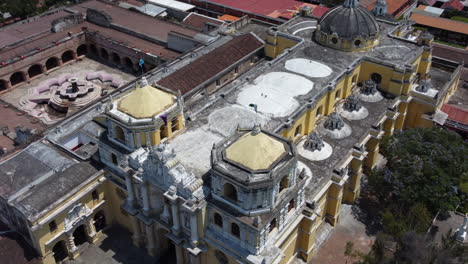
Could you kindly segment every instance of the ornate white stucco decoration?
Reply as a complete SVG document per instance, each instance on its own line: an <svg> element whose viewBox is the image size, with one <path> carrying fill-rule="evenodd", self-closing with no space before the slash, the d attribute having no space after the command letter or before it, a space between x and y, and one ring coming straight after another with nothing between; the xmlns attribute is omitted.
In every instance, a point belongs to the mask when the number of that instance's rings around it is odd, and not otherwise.
<svg viewBox="0 0 468 264"><path fill-rule="evenodd" d="M82 205L81 203L77 203L68 213L68 215L65 219L64 224L65 222L65 228L64 226L65 232L67 232L73 230L73 228L79 224L84 220L89 217L92 213L92 209L91 211L86 204Z"/></svg>
<svg viewBox="0 0 468 264"><path fill-rule="evenodd" d="M173 149L171 149L165 144L160 144L160 145L146 149L138 149L131 158L130 164L137 168L142 168L144 172L142 177L147 177L149 181L157 183L160 186L167 190L171 186L175 186L177 190L177 194L187 199L194 198L192 197L202 198L203 194L202 187L203 183L201 179L196 178L194 174L185 169L185 167L179 162Z"/></svg>

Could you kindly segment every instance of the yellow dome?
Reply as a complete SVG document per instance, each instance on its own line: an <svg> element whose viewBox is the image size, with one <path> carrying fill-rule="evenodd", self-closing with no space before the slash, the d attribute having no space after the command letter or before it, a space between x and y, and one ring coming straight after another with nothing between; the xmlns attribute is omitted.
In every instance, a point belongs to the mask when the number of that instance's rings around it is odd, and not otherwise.
<svg viewBox="0 0 468 264"><path fill-rule="evenodd" d="M282 156L282 154L286 151L283 143L264 133L261 132L257 134L249 133L245 134L234 143L226 149L226 158L253 170L262 170L267 169Z"/></svg>
<svg viewBox="0 0 468 264"><path fill-rule="evenodd" d="M172 94L166 92L148 85L141 88L138 87L127 96L122 99L118 104L118 110L130 115L135 118L140 119L147 118L151 118L164 110L174 103L174 99Z"/></svg>

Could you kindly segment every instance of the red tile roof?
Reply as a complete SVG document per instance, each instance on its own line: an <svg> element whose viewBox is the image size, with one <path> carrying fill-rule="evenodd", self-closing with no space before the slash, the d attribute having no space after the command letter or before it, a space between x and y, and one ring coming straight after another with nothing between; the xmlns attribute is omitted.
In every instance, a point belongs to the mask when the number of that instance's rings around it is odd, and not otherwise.
<svg viewBox="0 0 468 264"><path fill-rule="evenodd" d="M166 77L157 82L158 84L166 88L176 91L180 90L182 94L186 94L198 86L202 84L226 69L249 54L262 47L264 43L253 34L249 33L234 38L226 43L203 56Z"/></svg>
<svg viewBox="0 0 468 264"><path fill-rule="evenodd" d="M199 33L198 31L184 27L180 25L156 19L152 17L134 12L115 5L94 0L82 2L70 8L79 10L86 15L87 8L97 9L105 12L112 17L112 22L129 29L152 37L165 42L167 41L168 33L172 31L188 36L192 37Z"/></svg>
<svg viewBox="0 0 468 264"><path fill-rule="evenodd" d="M467 67L468 65L468 50L457 48L450 46L437 43L433 43L433 50L432 55L435 56L454 61L459 62L464 62Z"/></svg>
<svg viewBox="0 0 468 264"><path fill-rule="evenodd" d="M387 0L387 13L392 15L396 17L400 15L406 8L403 8L402 10L398 10L407 5L409 6L409 2L414 2L410 0ZM360 0L360 5L364 7L370 11L372 11L374 7L377 0Z"/></svg>
<svg viewBox="0 0 468 264"><path fill-rule="evenodd" d="M223 15L217 18L220 20L228 22L232 22L237 20L240 18L238 17L226 14Z"/></svg>
<svg viewBox="0 0 468 264"><path fill-rule="evenodd" d="M206 23L214 24L219 26L219 25L223 24L223 22L219 20L195 13L190 13L181 23L186 24L198 29L202 30L204 27Z"/></svg>
<svg viewBox="0 0 468 264"><path fill-rule="evenodd" d="M468 23L437 17L429 16L417 13L412 13L411 17L410 15L410 20L414 20L417 24L434 28L437 28L449 31L454 32L465 34L468 34Z"/></svg>
<svg viewBox="0 0 468 264"><path fill-rule="evenodd" d="M323 6L317 6L313 9L312 14L312 16L316 18L321 18L330 8Z"/></svg>
<svg viewBox="0 0 468 264"><path fill-rule="evenodd" d="M208 0L199 2L206 2L213 3L226 6L245 11L252 13L273 17L277 18L278 17L286 12L291 11L298 10L300 6L304 6L304 2L293 0Z"/></svg>
<svg viewBox="0 0 468 264"><path fill-rule="evenodd" d="M448 114L448 119L455 121L462 124L468 125L468 110L463 109L455 106L454 105L444 104L441 109L444 112Z"/></svg>
<svg viewBox="0 0 468 264"><path fill-rule="evenodd" d="M452 9L460 11L463 10L464 6L459 0L450 0L446 2L440 7L443 9Z"/></svg>

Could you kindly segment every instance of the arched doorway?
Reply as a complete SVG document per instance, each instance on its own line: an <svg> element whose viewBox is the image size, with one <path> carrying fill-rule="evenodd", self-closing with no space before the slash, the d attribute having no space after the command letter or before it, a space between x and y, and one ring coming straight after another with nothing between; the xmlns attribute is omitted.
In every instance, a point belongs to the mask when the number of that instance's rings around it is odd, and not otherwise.
<svg viewBox="0 0 468 264"><path fill-rule="evenodd" d="M7 81L5 80L0 80L0 91L6 90L7 88Z"/></svg>
<svg viewBox="0 0 468 264"><path fill-rule="evenodd" d="M108 60L109 59L109 55L107 51L103 48L101 48L101 56L104 60Z"/></svg>
<svg viewBox="0 0 468 264"><path fill-rule="evenodd" d="M121 63L120 58L120 56L116 53L112 53L112 59L113 63L118 64L120 64Z"/></svg>
<svg viewBox="0 0 468 264"><path fill-rule="evenodd" d="M46 61L46 69L49 70L55 68L59 66L59 63L58 58L54 57L50 58Z"/></svg>
<svg viewBox="0 0 468 264"><path fill-rule="evenodd" d="M66 63L73 60L74 58L74 56L73 51L69 50L65 52L64 52L61 57L62 58L62 62L65 63Z"/></svg>
<svg viewBox="0 0 468 264"><path fill-rule="evenodd" d="M64 241L62 240L55 244L52 250L54 259L56 263L59 263L66 259L68 256L66 245Z"/></svg>
<svg viewBox="0 0 468 264"><path fill-rule="evenodd" d="M14 86L25 81L25 76L23 72L15 72L15 73L11 75L10 80L11 85Z"/></svg>
<svg viewBox="0 0 468 264"><path fill-rule="evenodd" d="M126 57L123 59L124 63L125 67L126 67L131 70L133 70L134 69L133 64L133 62L127 57Z"/></svg>
<svg viewBox="0 0 468 264"><path fill-rule="evenodd" d="M161 256L159 260L160 263L177 263L177 259L176 250L174 243L170 240L166 238L168 242L168 245L166 250L163 250Z"/></svg>
<svg viewBox="0 0 468 264"><path fill-rule="evenodd" d="M98 51L95 45L94 44L90 44L89 47L90 51L92 55L98 55Z"/></svg>
<svg viewBox="0 0 468 264"><path fill-rule="evenodd" d="M102 230L106 227L106 220L105 215L103 211L100 211L96 213L93 219L94 219L94 223L96 231L97 232L101 231Z"/></svg>
<svg viewBox="0 0 468 264"><path fill-rule="evenodd" d="M36 65L32 65L28 70L28 74L30 78L32 78L38 75L42 74L42 66L38 64L34 64Z"/></svg>
<svg viewBox="0 0 468 264"><path fill-rule="evenodd" d="M78 47L76 53L77 51L77 56L82 56L87 54L87 48L86 44L83 44Z"/></svg>
<svg viewBox="0 0 468 264"><path fill-rule="evenodd" d="M77 246L81 245L87 241L87 238L85 229L84 225L80 225L73 233L74 241L75 245Z"/></svg>

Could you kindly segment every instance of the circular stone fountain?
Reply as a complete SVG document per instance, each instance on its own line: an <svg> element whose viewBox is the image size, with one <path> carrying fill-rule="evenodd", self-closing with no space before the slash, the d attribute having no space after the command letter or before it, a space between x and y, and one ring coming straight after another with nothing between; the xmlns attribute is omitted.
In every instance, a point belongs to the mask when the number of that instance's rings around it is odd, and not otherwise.
<svg viewBox="0 0 468 264"><path fill-rule="evenodd" d="M76 77L72 77L63 83L54 90L50 98L49 105L58 111L63 112L67 112L69 107L82 107L86 105L100 96L101 92L101 88L93 83L86 81L79 81Z"/></svg>

